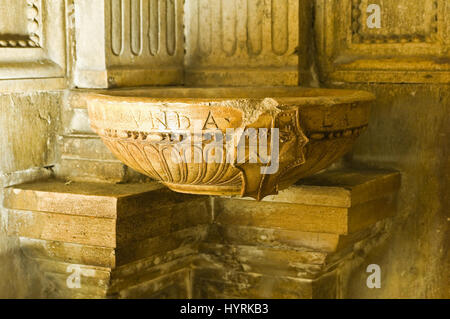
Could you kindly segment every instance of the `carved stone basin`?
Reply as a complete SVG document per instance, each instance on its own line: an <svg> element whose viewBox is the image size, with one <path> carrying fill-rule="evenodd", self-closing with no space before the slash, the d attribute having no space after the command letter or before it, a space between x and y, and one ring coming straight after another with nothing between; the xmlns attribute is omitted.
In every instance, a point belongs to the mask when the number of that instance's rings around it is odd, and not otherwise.
<svg viewBox="0 0 450 319"><path fill-rule="evenodd" d="M374 98L373 94L360 91L298 88L190 88L173 87L169 88L146 88L109 91L86 96L92 129L99 134L106 145L122 162L140 172L160 181L174 191L197 194L250 196L259 200L327 167L349 151L355 140L368 125L370 103Z"/></svg>

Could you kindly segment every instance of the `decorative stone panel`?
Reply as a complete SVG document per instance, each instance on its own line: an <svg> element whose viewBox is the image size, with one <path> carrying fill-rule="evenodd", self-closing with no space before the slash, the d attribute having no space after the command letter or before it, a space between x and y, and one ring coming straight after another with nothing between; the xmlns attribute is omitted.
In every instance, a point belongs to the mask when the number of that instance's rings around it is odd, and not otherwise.
<svg viewBox="0 0 450 319"><path fill-rule="evenodd" d="M7 12L10 14L2 16L2 24L1 28L2 33L0 37L0 47L41 47L42 31L42 4L41 0L14 1L10 0L0 2L0 12ZM17 23L18 16L22 20L21 23Z"/></svg>
<svg viewBox="0 0 450 319"><path fill-rule="evenodd" d="M404 0L318 0L316 8L316 19L317 45L319 56L319 62L322 78L329 82L377 82L400 83L450 83L450 18L450 3L445 0L426 0L422 1ZM379 7L379 23L378 27L370 23L377 11Z"/></svg>
<svg viewBox="0 0 450 319"><path fill-rule="evenodd" d="M308 1L285 0L187 0L185 10L186 46L186 80L187 84L204 85L298 85L299 79L299 30L305 31L299 24L299 12L306 10Z"/></svg>
<svg viewBox="0 0 450 319"><path fill-rule="evenodd" d="M65 76L65 34L64 1L32 0L6 0L0 2L0 79L14 79L61 78L60 82L51 81L59 87L65 82L61 79ZM33 86L34 81L27 81L26 87ZM16 87L12 82L10 87Z"/></svg>
<svg viewBox="0 0 450 319"><path fill-rule="evenodd" d="M74 75L74 86L85 88L106 88L120 86L159 85L181 84L183 80L183 56L184 52L183 29L183 0L74 0L75 19L76 59Z"/></svg>

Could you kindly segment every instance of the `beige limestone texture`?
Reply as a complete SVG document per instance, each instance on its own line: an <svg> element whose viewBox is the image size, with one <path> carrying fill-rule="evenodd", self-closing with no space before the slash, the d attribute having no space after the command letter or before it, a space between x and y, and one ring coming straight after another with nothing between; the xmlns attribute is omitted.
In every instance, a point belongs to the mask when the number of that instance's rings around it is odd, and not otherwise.
<svg viewBox="0 0 450 319"><path fill-rule="evenodd" d="M314 5L314 9L299 10L300 34L298 52L300 70L297 74L290 69L279 72L273 68L261 78L258 69L247 72L218 72L214 69L204 70L213 76L198 79L212 86L218 81L231 83L237 78L247 84L257 85L267 80L277 83L294 83L297 78L306 77L300 82L373 91L378 96L372 112L369 130L357 144L353 157L348 157L345 164L399 169L403 176L397 215L388 223L375 227L374 234L382 227L389 240L379 243L374 235L368 236L374 240L359 242L355 259L339 270L342 293L331 297L374 298L450 298L449 279L448 183L449 177L448 108L450 104L448 93L449 19L449 2L444 0L372 0L377 4L386 5L388 17L386 28L375 30L360 29L361 23L352 24L358 16L352 5L365 9L369 1L363 0L301 0L300 5ZM43 49L1 48L0 89L3 93L0 117L0 187L52 177L52 171L44 166L55 164L50 158L60 158L51 154L66 153L67 158L61 160L61 170L55 165L55 172L67 181L78 179L99 181L122 182L141 178L123 167L105 160L110 156L91 133L83 130L88 127L87 116L72 111L72 104L66 101L59 102L45 91L73 88L76 62L77 36L74 0L65 2L66 17L59 11L43 15L48 40L66 35L68 44L64 50L65 41L49 41ZM71 297L73 292L55 286L44 292L38 266L22 256L26 251L20 250L20 241L35 254L55 258L59 255L78 254L71 262L107 267L112 263L111 250L80 246L76 244L49 244L44 241L7 236L7 215L2 207L0 225L0 279L0 297L56 296L59 290ZM328 252L339 250L371 233L358 232L345 239L335 234L320 234L282 230L267 232L258 228L236 226L218 230L225 239L245 245L254 242L299 245ZM130 60L118 58L126 67L114 67L110 73L114 78L109 83L102 66L100 72L85 73L85 82L91 86L99 79L102 87L157 83L160 72L151 68L131 70ZM271 279L260 281L261 276L241 275L238 279L247 285L237 285L206 279L195 281L203 290L198 296L223 296L222 292L243 296L250 291L267 298ZM196 275L182 270L176 270L159 292L146 294L165 280L148 281L122 293L122 297L191 297L185 279ZM365 266L378 262L382 268L382 288L370 290L360 283L366 280ZM283 288L291 297L309 296L310 288L296 290L293 281L286 280ZM159 240L150 241L134 246L138 252L151 252L160 245ZM171 239L162 238L165 249L173 250L184 237L182 233ZM17 14L15 30L24 33L26 18ZM184 81L177 64L176 71L169 74L178 85ZM13 92L31 91L37 103L30 107L30 98ZM45 119L49 114L53 123L35 120L38 108ZM47 146L48 136L61 135L58 151L52 139ZM60 110L62 114L61 131L55 132ZM134 258L125 248L122 256L128 261ZM323 282L334 282L333 275L322 278ZM67 274L55 271L54 278L63 278ZM103 31L98 36L85 29L101 43ZM58 267L49 265L47 269L66 269L60 263ZM323 197L320 186L314 196ZM105 280L104 272L99 271L99 280ZM336 202L336 192L327 198ZM18 135L15 128L23 128L20 132L26 139ZM75 126L70 126L72 116L76 118ZM52 1L57 7L64 1ZM86 139L75 147L77 139ZM315 296L325 296L329 289ZM203 264L204 260L191 261ZM168 81L163 75L159 80ZM186 256L184 263L191 263ZM20 2L9 0L14 5ZM315 20L315 31L311 26Z"/></svg>
<svg viewBox="0 0 450 319"><path fill-rule="evenodd" d="M286 0L264 1L247 0L243 1L236 0L222 1L188 0L185 7L186 53L184 65L186 69L185 82L189 85L200 85L213 86L217 85L236 86L281 85L296 86L304 77L305 59L300 53L304 53L304 46L300 41L307 37L308 28L299 28L302 23L306 25L311 18L311 1Z"/></svg>
<svg viewBox="0 0 450 319"><path fill-rule="evenodd" d="M4 206L8 209L9 237L16 237L21 248L22 261L34 266L35 291L30 291L29 296L43 298L136 298L167 294L172 298L176 296L189 297L190 260L197 255L197 244L206 236L206 226L211 220L208 198L174 194L158 183L124 184L84 183L48 180L6 188ZM81 270L81 288L71 288L66 282L75 269Z"/></svg>
<svg viewBox="0 0 450 319"><path fill-rule="evenodd" d="M448 208L450 201L448 187L450 178L449 143L450 124L448 115L450 110L450 89L448 85L436 84L380 84L366 85L362 84L355 87L371 90L378 96L378 106L372 110L372 125L365 136L357 143L350 157L354 163L363 166L392 168L402 171L402 186L399 193L398 214L390 229L391 237L389 243L375 250L366 263L378 263L385 271L382 278L383 288L378 290L367 290L350 283L363 275L362 269L354 272L350 280L347 297L372 298L448 298L450 294L450 258L448 253L449 233L449 212Z"/></svg>
<svg viewBox="0 0 450 319"><path fill-rule="evenodd" d="M418 2L406 0L392 0L388 1L376 0L316 0L315 5L315 21L317 60L321 81L326 82L361 83L367 82L376 83L435 83L448 84L450 80L449 46L450 32L450 22L448 18L450 10L450 2L443 0L426 0ZM369 5L378 5L380 9L380 28L370 28L368 21L373 11L369 10Z"/></svg>
<svg viewBox="0 0 450 319"><path fill-rule="evenodd" d="M183 24L183 1L179 0L169 1L160 1L146 0L138 1L80 0L73 0L73 20L71 40L74 56L72 84L77 87L86 88L105 88L122 86L157 85L170 85L183 83L183 63L184 47Z"/></svg>
<svg viewBox="0 0 450 319"><path fill-rule="evenodd" d="M50 166L56 163L57 159L57 155L54 147L56 143L56 132L60 126L59 120L61 97L58 92L43 93L32 93L0 94L0 126L1 130L0 141L2 155L0 159L0 171L4 173L8 173L25 170L31 168L46 166Z"/></svg>
<svg viewBox="0 0 450 319"><path fill-rule="evenodd" d="M58 153L56 145L57 131L60 126L60 94L56 92L1 93L0 99L0 188L27 181L47 178L52 175L51 168L57 161ZM6 213L2 207L0 211L0 277L4 279L0 281L0 297L6 298L11 297L19 298L35 296L39 295L41 286L38 271L34 264L23 258L23 254L19 247L19 239L15 236L7 236L8 228ZM0 200L3 201L3 190L0 195Z"/></svg>
<svg viewBox="0 0 450 319"><path fill-rule="evenodd" d="M18 236L23 259L38 269L39 293L35 296L51 298L141 298L212 297L333 298L342 295L340 269L354 268L361 262L355 259L355 247L383 236L385 220L393 214L393 209L386 209L399 186L399 174L394 172L342 170L321 174L295 188L309 200L309 205L291 203L291 218L287 218L275 203L203 197L173 193L157 182L136 184L66 183L62 181L50 180L13 186L5 190L4 207L8 209L8 235ZM309 185L334 185L322 188L322 192L338 197L338 204L347 200L349 207L338 207L326 197L312 199L317 190ZM74 268L81 270L81 287L75 290L66 284ZM223 201L236 205L231 219ZM356 220L359 226L355 227L354 216L373 216ZM338 221L333 215L334 211L342 211L341 217ZM380 193L372 192L373 187L386 190ZM246 202L257 208L252 214Z"/></svg>

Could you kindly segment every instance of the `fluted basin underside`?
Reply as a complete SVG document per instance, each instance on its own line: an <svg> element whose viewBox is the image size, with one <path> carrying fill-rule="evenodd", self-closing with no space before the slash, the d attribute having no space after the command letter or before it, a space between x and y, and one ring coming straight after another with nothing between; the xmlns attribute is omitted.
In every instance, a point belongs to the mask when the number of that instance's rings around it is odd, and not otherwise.
<svg viewBox="0 0 450 319"><path fill-rule="evenodd" d="M276 194L278 190L289 186L298 180L311 175L327 167L350 150L351 146L368 124L370 103L375 97L370 93L361 91L297 88L181 88L171 87L167 88L145 88L107 91L89 95L87 101L92 128L99 134L106 145L122 162L136 170L162 182L174 191L197 194L250 196L259 200L268 195Z"/></svg>

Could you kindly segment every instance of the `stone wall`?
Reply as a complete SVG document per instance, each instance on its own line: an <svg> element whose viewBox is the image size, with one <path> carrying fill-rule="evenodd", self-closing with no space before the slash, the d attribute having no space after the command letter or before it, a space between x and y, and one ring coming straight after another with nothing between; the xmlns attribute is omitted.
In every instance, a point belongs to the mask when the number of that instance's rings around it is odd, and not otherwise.
<svg viewBox="0 0 450 319"><path fill-rule="evenodd" d="M57 92L35 92L11 93L1 92L0 97L0 188L28 181L47 178L52 175L52 168L58 160L58 153L56 145L57 133L60 126L60 116L61 94ZM0 278L0 297L24 297L39 296L41 287L39 283L40 275L33 265L26 260L20 250L17 236L7 236L7 215L3 208L0 208ZM3 199L3 190L0 199Z"/></svg>
<svg viewBox="0 0 450 319"><path fill-rule="evenodd" d="M390 227L391 239L371 254L366 263L378 263L383 270L382 289L376 290L368 290L354 284L349 287L348 297L367 298L448 298L450 294L450 258L448 252L450 239L449 226L449 194L448 190L450 178L449 143L450 124L448 115L450 111L450 87L446 85L406 84L380 84L378 85L351 85L374 92L377 96L377 102L372 112L372 121L368 131L357 143L353 152L349 156L353 163L363 166L394 168L402 173L402 187L400 191L398 214ZM364 274L362 268L353 274L352 282L357 283Z"/></svg>
<svg viewBox="0 0 450 319"><path fill-rule="evenodd" d="M450 297L448 243L450 238L448 205L449 201L448 187L450 170L449 153L449 141L450 125L448 114L450 106L449 19L450 2L435 0L416 2L407 1L325 0L315 0L315 26L317 57L319 76L323 86L346 88L357 88L373 92L378 98L372 110L369 130L357 143L347 159L353 165L398 169L402 173L403 181L400 196L398 214L392 223L390 231L391 237L387 244L374 251L366 263L378 263L383 271L382 289L369 290L355 284L365 276L363 268L353 273L347 296L351 297L420 298L446 298ZM367 8L369 4L378 5L380 28L370 28L366 21L374 11Z"/></svg>
<svg viewBox="0 0 450 319"><path fill-rule="evenodd" d="M0 201L3 201L3 187L29 181L47 178L52 175L52 168L59 160L57 144L57 132L61 125L60 119L61 91L65 86L65 27L64 1L51 1L30 0L26 1L3 1L1 6L2 26L0 30L0 190ZM0 210L0 288L0 297L35 297L40 295L39 272L22 256L16 236L7 236L7 216L2 206Z"/></svg>

